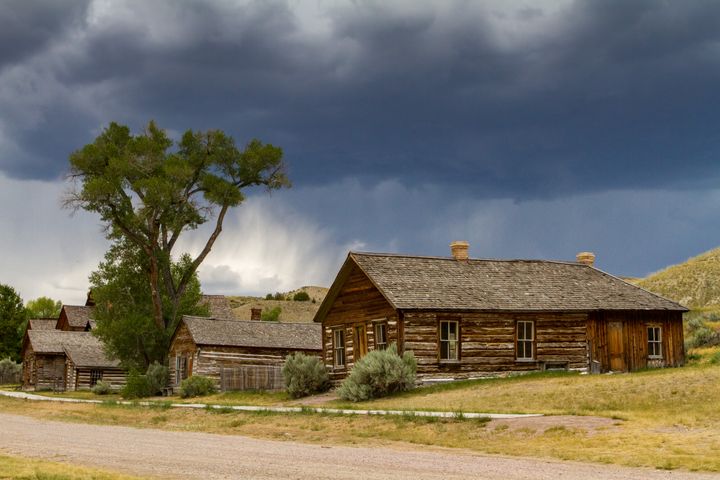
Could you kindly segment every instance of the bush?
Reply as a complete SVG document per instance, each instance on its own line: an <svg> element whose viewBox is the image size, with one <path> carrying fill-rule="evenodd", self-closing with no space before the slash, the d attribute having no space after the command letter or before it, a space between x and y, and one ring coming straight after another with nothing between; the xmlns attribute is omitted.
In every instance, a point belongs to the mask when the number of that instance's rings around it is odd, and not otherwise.
<svg viewBox="0 0 720 480"><path fill-rule="evenodd" d="M326 369L323 363L318 357L306 355L298 352L288 356L284 365L282 371L287 392L294 398L297 398L326 391L330 388L330 380Z"/></svg>
<svg viewBox="0 0 720 480"><path fill-rule="evenodd" d="M293 296L293 301L309 301L310 297L308 293L304 291L296 292Z"/></svg>
<svg viewBox="0 0 720 480"><path fill-rule="evenodd" d="M121 393L122 397L126 399L145 398L153 395L152 387L147 375L143 375L136 371L132 371L127 375L126 385L122 388Z"/></svg>
<svg viewBox="0 0 720 480"><path fill-rule="evenodd" d="M376 350L370 352L356 363L350 374L341 385L338 390L340 398L354 402L362 401L412 389L415 385L416 372L417 366L415 358L412 352L405 352L402 357L398 355L396 345L392 344L387 350Z"/></svg>
<svg viewBox="0 0 720 480"><path fill-rule="evenodd" d="M105 381L99 380L91 389L92 393L96 395L106 395L112 392L112 388L110 383Z"/></svg>
<svg viewBox="0 0 720 480"><path fill-rule="evenodd" d="M12 384L21 382L22 368L21 364L18 364L9 358L4 358L6 359L0 360L0 384Z"/></svg>
<svg viewBox="0 0 720 480"><path fill-rule="evenodd" d="M273 300L273 295L272 293L268 293L265 297L265 300Z"/></svg>
<svg viewBox="0 0 720 480"><path fill-rule="evenodd" d="M196 376L194 375L182 381L180 388L180 397L185 398L208 395L216 392L215 384L212 379L204 376Z"/></svg>
<svg viewBox="0 0 720 480"><path fill-rule="evenodd" d="M170 380L168 367L155 361L149 366L146 374L152 391L154 395L162 393L162 389L168 385Z"/></svg>
<svg viewBox="0 0 720 480"><path fill-rule="evenodd" d="M280 314L282 310L281 307L277 306L270 310L264 310L261 314L261 320L264 321L278 321L279 317Z"/></svg>

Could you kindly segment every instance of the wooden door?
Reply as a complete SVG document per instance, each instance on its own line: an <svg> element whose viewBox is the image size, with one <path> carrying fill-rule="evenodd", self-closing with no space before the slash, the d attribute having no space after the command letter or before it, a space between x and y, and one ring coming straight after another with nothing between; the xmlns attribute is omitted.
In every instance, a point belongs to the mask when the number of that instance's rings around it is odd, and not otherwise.
<svg viewBox="0 0 720 480"><path fill-rule="evenodd" d="M353 344L354 356L354 361L358 360L367 354L368 349L367 344L367 338L366 329L364 324L355 325L354 332L354 340Z"/></svg>
<svg viewBox="0 0 720 480"><path fill-rule="evenodd" d="M615 371L626 371L626 367L624 347L623 322L608 322L608 349L610 364L610 370Z"/></svg>

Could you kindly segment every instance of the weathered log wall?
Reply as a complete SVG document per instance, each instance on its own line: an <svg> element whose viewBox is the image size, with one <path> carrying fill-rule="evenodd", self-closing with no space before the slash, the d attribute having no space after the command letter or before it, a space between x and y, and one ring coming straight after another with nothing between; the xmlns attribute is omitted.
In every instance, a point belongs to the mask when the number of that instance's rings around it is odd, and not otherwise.
<svg viewBox="0 0 720 480"><path fill-rule="evenodd" d="M367 337L367 347L368 351L375 349L374 322L387 322L387 341L388 345L395 342L402 349L398 334L398 318L394 309L367 277L358 267L354 266L323 322L323 358L333 381L338 381L345 377L354 364L355 360L354 346L355 326L364 325ZM345 331L346 363L344 368L335 368L333 357L333 329L341 328Z"/></svg>

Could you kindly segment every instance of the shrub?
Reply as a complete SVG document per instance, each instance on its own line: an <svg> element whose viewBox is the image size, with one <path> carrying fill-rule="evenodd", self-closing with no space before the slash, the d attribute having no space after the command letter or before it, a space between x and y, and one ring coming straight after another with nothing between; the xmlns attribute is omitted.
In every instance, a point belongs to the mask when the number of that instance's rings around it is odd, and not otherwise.
<svg viewBox="0 0 720 480"><path fill-rule="evenodd" d="M112 388L110 383L105 381L99 380L91 389L92 393L96 395L106 395L112 392Z"/></svg>
<svg viewBox="0 0 720 480"><path fill-rule="evenodd" d="M281 307L277 306L270 310L264 310L261 314L261 320L264 321L278 321L279 317L280 314L282 310Z"/></svg>
<svg viewBox="0 0 720 480"><path fill-rule="evenodd" d="M131 371L128 375L126 381L126 385L122 388L121 393L122 397L128 399L142 398L149 397L153 395L152 387L148 378L147 375L143 375L136 371Z"/></svg>
<svg viewBox="0 0 720 480"><path fill-rule="evenodd" d="M283 375L286 388L291 397L297 398L326 391L330 388L330 380L326 369L323 363L318 357L306 355L298 352L288 356L282 370Z"/></svg>
<svg viewBox="0 0 720 480"><path fill-rule="evenodd" d="M208 395L216 392L216 390L214 381L210 378L203 376L198 376L194 375L182 381L180 388L180 397L185 398Z"/></svg>
<svg viewBox="0 0 720 480"><path fill-rule="evenodd" d="M151 390L154 395L160 394L164 388L168 385L170 379L169 376L169 368L155 361L149 366L146 374L150 385Z"/></svg>
<svg viewBox="0 0 720 480"><path fill-rule="evenodd" d="M304 291L296 292L293 296L293 301L309 301L310 297L308 293Z"/></svg>
<svg viewBox="0 0 720 480"><path fill-rule="evenodd" d="M356 363L350 374L341 385L338 390L340 398L354 402L362 401L412 389L415 385L416 372L417 366L415 358L412 352L405 352L402 357L398 355L396 345L392 344L387 350L377 350L370 352Z"/></svg>
<svg viewBox="0 0 720 480"><path fill-rule="evenodd" d="M273 300L273 295L272 293L268 293L265 297L265 300Z"/></svg>
<svg viewBox="0 0 720 480"><path fill-rule="evenodd" d="M280 292L276 292L273 297L274 300L282 301L286 300L285 296L281 293Z"/></svg>
<svg viewBox="0 0 720 480"><path fill-rule="evenodd" d="M9 358L4 358L6 359L0 360L0 384L19 383L21 379L22 369L21 364L18 364Z"/></svg>

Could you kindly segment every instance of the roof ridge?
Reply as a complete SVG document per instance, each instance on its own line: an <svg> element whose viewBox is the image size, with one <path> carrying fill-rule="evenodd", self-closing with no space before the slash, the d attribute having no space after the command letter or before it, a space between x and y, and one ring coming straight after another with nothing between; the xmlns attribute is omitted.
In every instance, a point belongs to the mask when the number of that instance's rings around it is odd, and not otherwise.
<svg viewBox="0 0 720 480"><path fill-rule="evenodd" d="M213 317L209 317L193 315L183 315L182 319L189 319L206 320L216 322L241 323L246 324L280 325L315 325L314 323L304 322L286 322L274 321L252 320L242 320L228 319Z"/></svg>
<svg viewBox="0 0 720 480"><path fill-rule="evenodd" d="M490 258L472 258L472 257L465 260L469 262L504 262L511 263L515 262L534 263L545 263L562 264L585 267L586 265L570 260L536 259L528 259L518 258L512 259ZM438 260L457 261L452 257L404 254L396 253L366 252L350 251L350 255L384 257L411 258Z"/></svg>

